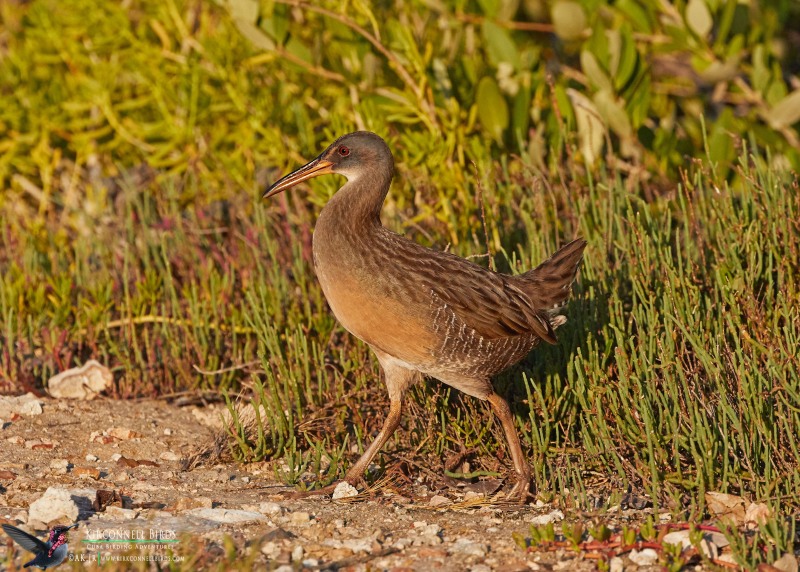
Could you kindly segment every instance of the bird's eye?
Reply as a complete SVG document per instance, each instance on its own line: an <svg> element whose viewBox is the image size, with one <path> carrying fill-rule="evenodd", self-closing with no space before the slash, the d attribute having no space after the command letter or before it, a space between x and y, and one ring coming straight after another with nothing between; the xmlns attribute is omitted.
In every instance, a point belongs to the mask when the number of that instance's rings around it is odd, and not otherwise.
<svg viewBox="0 0 800 572"><path fill-rule="evenodd" d="M350 153L350 149L346 146L341 146L338 148L338 152L340 156L345 157L349 155Z"/></svg>

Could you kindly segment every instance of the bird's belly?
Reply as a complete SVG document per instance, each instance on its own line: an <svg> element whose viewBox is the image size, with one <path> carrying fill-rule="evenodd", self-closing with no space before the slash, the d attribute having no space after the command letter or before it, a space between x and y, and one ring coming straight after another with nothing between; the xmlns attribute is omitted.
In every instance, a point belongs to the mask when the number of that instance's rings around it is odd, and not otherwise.
<svg viewBox="0 0 800 572"><path fill-rule="evenodd" d="M410 365L415 369L423 369L432 362L435 341L426 321L414 308L381 292L375 285L356 278L348 272L328 272L323 268L317 266L317 275L328 303L337 319L350 333L375 348Z"/></svg>

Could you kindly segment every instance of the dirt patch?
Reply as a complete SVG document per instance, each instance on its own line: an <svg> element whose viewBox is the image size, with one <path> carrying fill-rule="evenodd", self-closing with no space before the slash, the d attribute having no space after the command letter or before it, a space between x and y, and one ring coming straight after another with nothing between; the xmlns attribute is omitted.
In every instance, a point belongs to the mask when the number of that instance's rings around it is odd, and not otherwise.
<svg viewBox="0 0 800 572"><path fill-rule="evenodd" d="M242 557L249 554L254 565L291 569L412 570L595 570L597 561L568 549L527 552L517 546L512 535L527 536L530 523L561 519L556 507L547 505L516 507L491 505L473 492L426 492L412 486L400 494L389 487L371 497L334 501L327 498L287 499L285 493L293 490L276 481L273 464L226 464L183 470L184 463L202 444L213 442L221 407L179 407L160 401L70 401L32 398L14 405L25 414L6 411L0 436L0 522L36 529L77 519L81 525L69 535L71 557L93 562L116 551L159 550L161 541L175 552L181 543L202 547L206 564L225 556L225 536L229 535ZM63 509L43 498L49 488L66 489L75 506ZM613 517L616 521L641 520L643 511L622 511ZM611 564L630 570L640 568L627 557ZM17 547L13 548L17 565L31 558ZM10 541L0 545L0 558L9 561ZM144 547L130 541L154 540ZM116 534L119 544L110 544Z"/></svg>

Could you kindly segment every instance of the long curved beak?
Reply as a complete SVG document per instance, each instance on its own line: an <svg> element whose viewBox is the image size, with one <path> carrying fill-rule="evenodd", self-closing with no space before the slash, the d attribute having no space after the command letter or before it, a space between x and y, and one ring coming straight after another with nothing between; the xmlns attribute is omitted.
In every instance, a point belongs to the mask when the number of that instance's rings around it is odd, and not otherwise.
<svg viewBox="0 0 800 572"><path fill-rule="evenodd" d="M268 188L263 195L264 199L269 198L304 181L321 175L334 173L331 168L333 164L331 161L322 160L318 157L312 161L280 179Z"/></svg>

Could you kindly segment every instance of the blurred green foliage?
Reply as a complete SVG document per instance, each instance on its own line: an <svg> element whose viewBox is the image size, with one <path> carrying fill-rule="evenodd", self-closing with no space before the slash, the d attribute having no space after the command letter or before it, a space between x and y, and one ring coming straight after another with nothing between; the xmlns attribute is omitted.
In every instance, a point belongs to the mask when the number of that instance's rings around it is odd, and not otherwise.
<svg viewBox="0 0 800 572"><path fill-rule="evenodd" d="M266 55L302 67L309 85L340 84L339 98L349 99L359 122L404 125L428 131L434 141L447 140L449 156L463 157L469 150L469 138L480 132L503 149L510 145L536 165L549 164L552 173L564 157L564 139L576 140L581 160L593 168L606 151L607 161L655 173L673 174L688 157L706 155L726 174L748 136L754 146L773 149L773 159L800 166L800 141L796 127L800 119L800 80L790 74L800 72L800 39L789 33L800 20L800 5L789 0L765 2L730 0L695 0L671 2L660 0L497 0L441 2L408 1L400 4L358 1L309 3L281 0L261 4L256 0L226 1L239 28ZM296 70L290 64L281 76L294 85Z"/></svg>
<svg viewBox="0 0 800 572"><path fill-rule="evenodd" d="M527 163L554 173L562 162L575 159L595 170L601 158L640 179L675 175L689 157L708 156L722 176L728 174L745 138L753 148L770 148L772 164L800 168L800 80L800 40L793 31L800 25L800 4L792 0L696 0L669 2L662 0L500 0L384 3L364 1L297 3L292 0L218 0L231 16L225 19L212 3L171 0L161 3L132 0L121 5L106 2L40 0L21 10L14 1L0 6L6 49L0 63L0 87L7 101L0 113L0 183L5 187L16 172L49 194L56 168L51 149L81 164L112 150L119 164L132 166L144 160L162 170L217 176L221 169L241 187L250 184L240 167L285 162L286 146L304 156L333 135L358 128L403 133L408 143L403 150L412 164L478 160L487 146L521 154Z"/></svg>

